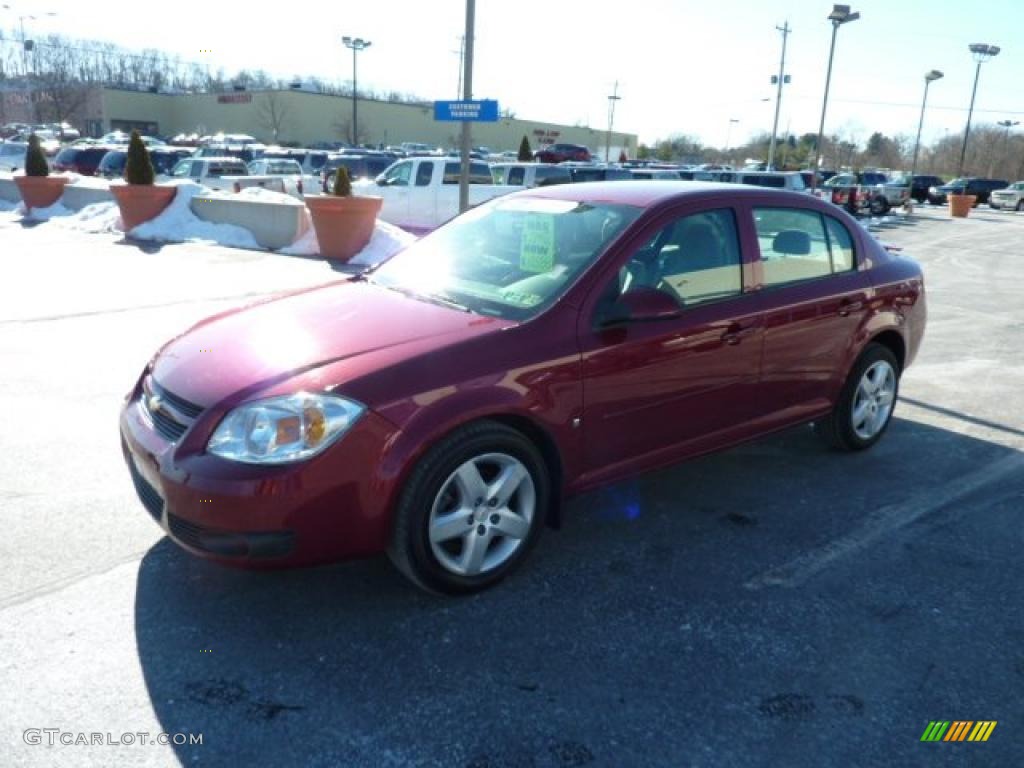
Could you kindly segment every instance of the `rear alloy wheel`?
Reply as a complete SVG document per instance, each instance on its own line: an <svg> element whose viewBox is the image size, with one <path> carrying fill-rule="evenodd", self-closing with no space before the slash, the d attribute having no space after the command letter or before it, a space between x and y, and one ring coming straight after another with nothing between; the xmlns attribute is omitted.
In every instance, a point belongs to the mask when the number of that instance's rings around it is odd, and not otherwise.
<svg viewBox="0 0 1024 768"><path fill-rule="evenodd" d="M484 589L501 580L523 560L539 536L550 494L547 468L537 448L523 434L501 424L484 421L465 427L446 438L428 452L413 471L399 500L389 555L396 566L413 581L426 590L450 594L466 594Z"/></svg>
<svg viewBox="0 0 1024 768"><path fill-rule="evenodd" d="M872 343L865 350L854 366L844 386L839 399L831 414L815 423L815 430L834 448L848 451L863 450L872 446L880 439L890 422L898 395L899 377L899 365L893 353L884 345Z"/></svg>

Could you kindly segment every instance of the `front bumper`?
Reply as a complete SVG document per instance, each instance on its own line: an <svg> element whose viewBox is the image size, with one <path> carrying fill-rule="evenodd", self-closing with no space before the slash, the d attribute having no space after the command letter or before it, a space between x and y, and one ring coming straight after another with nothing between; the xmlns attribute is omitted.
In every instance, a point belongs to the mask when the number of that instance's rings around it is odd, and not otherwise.
<svg viewBox="0 0 1024 768"><path fill-rule="evenodd" d="M136 397L124 405L119 419L122 449L136 493L147 512L177 544L195 555L244 567L286 567L336 561L380 552L386 547L390 528L391 482L379 476L378 470L385 447L394 430L390 423L368 411L341 440L313 459L292 465L259 466L236 463L189 448L189 433L171 441L147 419ZM188 431L213 429L201 416Z"/></svg>

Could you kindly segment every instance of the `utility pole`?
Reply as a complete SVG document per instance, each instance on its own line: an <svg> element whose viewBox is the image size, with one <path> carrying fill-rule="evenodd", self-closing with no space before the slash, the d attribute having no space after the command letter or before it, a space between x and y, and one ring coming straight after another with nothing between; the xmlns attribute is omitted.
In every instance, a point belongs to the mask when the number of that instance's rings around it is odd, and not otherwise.
<svg viewBox="0 0 1024 768"><path fill-rule="evenodd" d="M609 117L608 128L606 138L606 151L605 162L609 163L611 137L614 120L615 103L622 98L618 93L618 81L615 81L612 94L608 96L609 104Z"/></svg>
<svg viewBox="0 0 1024 768"><path fill-rule="evenodd" d="M475 0L466 0L466 14L464 44L463 100L468 101L472 100L472 71L474 48ZM461 127L461 161L459 199L459 207L460 213L469 209L469 196L468 192L470 171L471 123L463 120Z"/></svg>
<svg viewBox="0 0 1024 768"><path fill-rule="evenodd" d="M456 99L462 98L462 84L465 48L465 37L461 35L459 39L460 47L457 52L459 57L458 76L458 84L457 88Z"/></svg>
<svg viewBox="0 0 1024 768"><path fill-rule="evenodd" d="M777 78L777 89L776 106L773 125L772 135L770 145L767 169L773 171L776 146L777 131L780 113L783 85L786 80L785 69L785 64L786 48L788 35L791 31L787 20L782 27L775 26L782 34L782 48L779 71Z"/></svg>

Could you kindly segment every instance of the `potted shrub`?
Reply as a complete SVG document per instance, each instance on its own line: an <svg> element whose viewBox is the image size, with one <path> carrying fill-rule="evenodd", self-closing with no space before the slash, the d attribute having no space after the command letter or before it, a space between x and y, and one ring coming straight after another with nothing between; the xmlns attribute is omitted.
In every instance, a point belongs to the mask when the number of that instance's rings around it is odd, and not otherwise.
<svg viewBox="0 0 1024 768"><path fill-rule="evenodd" d="M127 232L139 225L156 217L170 204L176 193L176 188L172 186L159 186L154 184L155 172L147 149L138 132L133 129L127 154L124 176L126 184L112 184L110 190L118 204L121 215L123 230Z"/></svg>
<svg viewBox="0 0 1024 768"><path fill-rule="evenodd" d="M968 216L969 212L974 206L977 199L975 195L959 194L951 194L948 196L950 215L953 217L959 217L964 218Z"/></svg>
<svg viewBox="0 0 1024 768"><path fill-rule="evenodd" d="M337 169L332 194L307 196L305 201L310 213L322 256L341 261L348 261L366 246L372 236L377 215L384 199L376 196L353 196L348 171L343 165Z"/></svg>
<svg viewBox="0 0 1024 768"><path fill-rule="evenodd" d="M67 177L56 177L50 176L49 166L37 136L34 132L29 139L25 163L25 175L17 175L13 178L28 212L33 208L47 208L59 200L68 181Z"/></svg>

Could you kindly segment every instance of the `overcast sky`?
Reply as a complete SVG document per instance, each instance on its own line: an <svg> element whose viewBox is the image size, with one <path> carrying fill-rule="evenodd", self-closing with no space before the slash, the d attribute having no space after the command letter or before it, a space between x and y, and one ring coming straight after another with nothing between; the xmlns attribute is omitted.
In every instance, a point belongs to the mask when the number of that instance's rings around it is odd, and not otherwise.
<svg viewBox="0 0 1024 768"><path fill-rule="evenodd" d="M779 131L817 132L831 32L827 17L833 3L814 0L633 0L625 3L561 0L544 3L477 0L474 97L495 99L522 118L606 128L608 96L619 81L615 129L636 133L646 143L673 133L692 134L710 145L738 144L753 133L771 130L775 93L768 80L778 69L782 38L775 25L791 24L786 66L793 82L784 89ZM458 82L458 50L465 19L465 0L368 0L323 3L293 0L268 13L266 4L182 0L138 4L89 4L77 0L2 0L20 11L0 11L0 23L9 30L17 25L17 13L41 16L26 22L30 34L49 32L113 42L135 49L157 47L226 71L261 68L281 77L311 73L330 80L351 79L352 56L339 40L345 35L372 40L372 48L359 55L359 87L410 92L428 99L455 99ZM975 70L967 44L982 42L1001 46L1001 54L982 67L974 123L1024 118L1024 0L863 0L851 4L863 17L839 29L826 130L863 143L875 129L888 134L915 133L926 71L939 68L946 76L931 86L924 135L926 141L963 129Z"/></svg>

